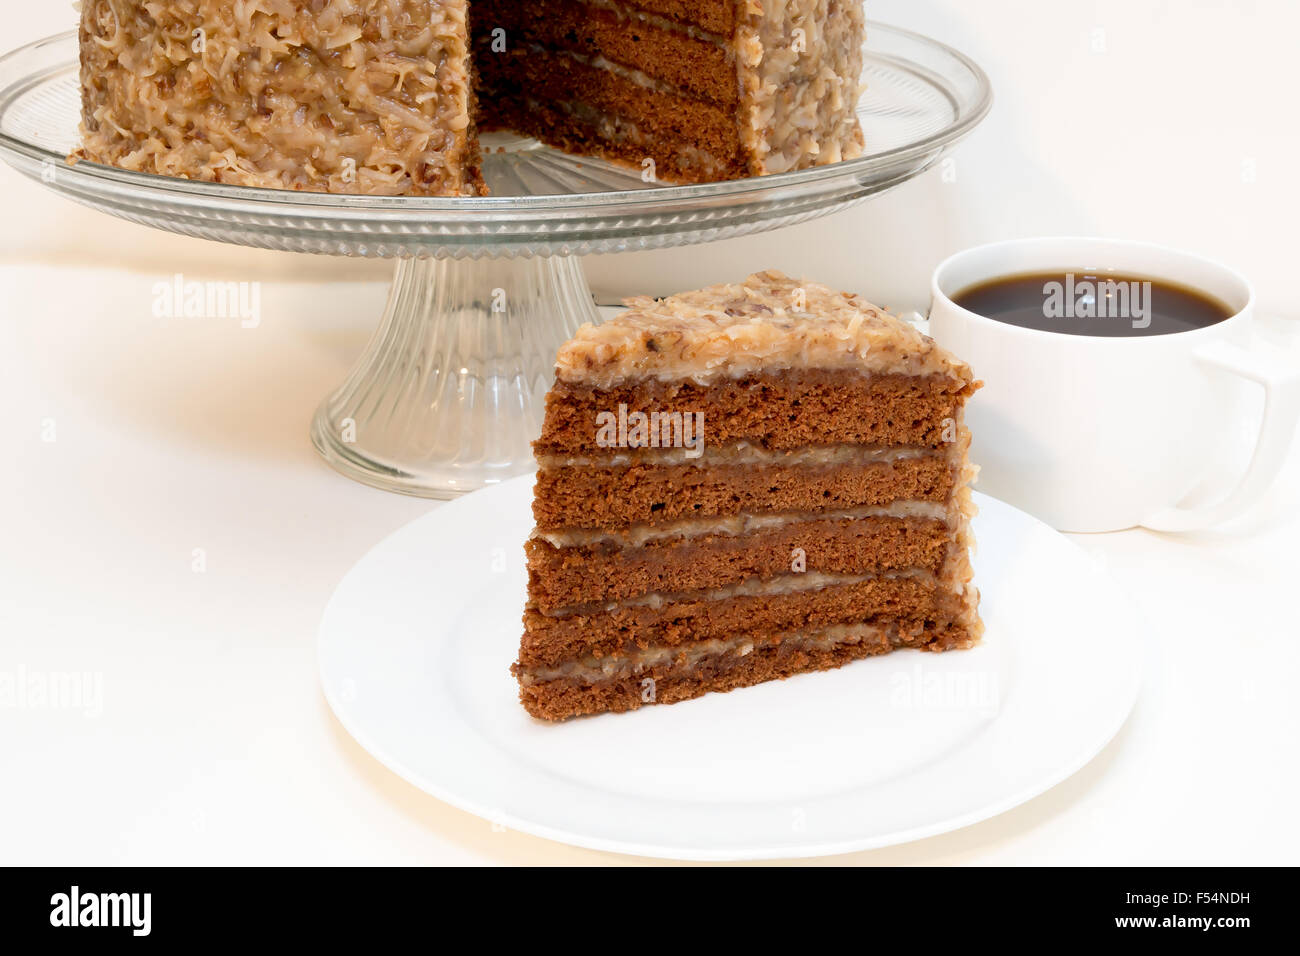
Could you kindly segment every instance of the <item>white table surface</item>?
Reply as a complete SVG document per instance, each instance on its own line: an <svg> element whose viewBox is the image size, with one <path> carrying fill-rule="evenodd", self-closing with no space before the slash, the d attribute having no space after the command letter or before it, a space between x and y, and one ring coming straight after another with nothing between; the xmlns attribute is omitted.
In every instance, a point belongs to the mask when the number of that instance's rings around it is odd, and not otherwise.
<svg viewBox="0 0 1300 956"><path fill-rule="evenodd" d="M319 692L314 631L334 585L371 545L437 504L378 492L345 481L318 460L305 435L315 403L340 380L373 326L386 292L385 264L246 250L158 233L70 205L0 166L0 437L0 679L88 672L103 692L98 713L0 705L0 863L628 863L507 831L434 801L379 767L339 728ZM1293 168L1300 141L1290 98L1299 6L1286 0L1200 5L1154 0L1100 0L1093 4L1033 4L1021 0L871 0L872 16L938 36L974 56L992 75L997 97L993 115L954 155L954 164L851 212L773 233L696 248L588 260L587 271L600 292L668 292L773 266L864 293L897 310L923 307L930 268L951 251L978 242L1039 233L1114 235L1173 243L1232 263L1256 282L1264 315L1300 319L1293 226L1300 190ZM1114 743L1077 776L1023 807L960 832L831 862L894 863L1295 863L1300 627L1293 606L1300 521L1300 451L1269 498L1250 516L1210 533L1170 537L1143 531L1079 538L1131 594L1150 623L1150 675L1135 713ZM243 330L235 320L154 319L151 288L177 271L189 278L262 282L262 325ZM74 25L68 5L19 4L0 43L4 50ZM1282 320L1269 330L1280 343L1297 337Z"/></svg>
<svg viewBox="0 0 1300 956"><path fill-rule="evenodd" d="M316 458L305 432L316 401L342 376L382 302L384 285L264 283L261 326L246 330L234 319L157 319L151 313L155 275L62 266L0 267L0 402L7 455L0 479L0 674L92 673L103 683L99 713L0 705L0 745L7 781L0 793L0 862L54 864L181 863L624 863L625 858L570 848L492 826L422 794L371 760L333 720L318 687L314 642L321 611L341 576L374 542L438 504L374 491L341 478ZM1150 624L1150 674L1136 711L1117 739L1085 770L1045 795L992 821L918 843L834 859L868 863L1295 863L1300 843L1294 821L1300 632L1294 610L1300 454L1256 513L1214 533L1172 537L1141 531L1078 538L1134 597ZM202 549L207 570L194 571L194 549Z"/></svg>

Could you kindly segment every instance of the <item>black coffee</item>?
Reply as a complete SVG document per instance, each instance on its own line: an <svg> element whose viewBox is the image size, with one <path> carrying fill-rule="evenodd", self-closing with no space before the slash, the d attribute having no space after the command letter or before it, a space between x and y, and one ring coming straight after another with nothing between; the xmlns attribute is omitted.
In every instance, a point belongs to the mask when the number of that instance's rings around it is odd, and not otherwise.
<svg viewBox="0 0 1300 956"><path fill-rule="evenodd" d="M1002 277L975 285L952 297L956 304L979 315L1019 327L1066 334L1109 337L1155 336L1195 330L1221 322L1235 314L1227 305L1199 291L1163 280L1129 274L1043 272Z"/></svg>

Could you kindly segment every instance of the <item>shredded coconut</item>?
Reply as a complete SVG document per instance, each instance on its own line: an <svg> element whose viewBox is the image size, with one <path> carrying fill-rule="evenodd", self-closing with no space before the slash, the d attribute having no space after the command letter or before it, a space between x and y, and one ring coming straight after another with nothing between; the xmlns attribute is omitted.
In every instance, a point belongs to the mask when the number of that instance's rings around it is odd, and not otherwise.
<svg viewBox="0 0 1300 956"><path fill-rule="evenodd" d="M133 170L252 186L349 193L458 195L478 192L477 149L471 122L471 81L465 0L84 0L81 27L84 158Z"/></svg>
<svg viewBox="0 0 1300 956"><path fill-rule="evenodd" d="M737 32L738 67L744 114L741 126L742 143L750 155L750 173L760 175L834 163L862 155L864 141L855 110L862 91L862 51L865 34L863 6L858 0L741 0L741 22Z"/></svg>
<svg viewBox="0 0 1300 956"><path fill-rule="evenodd" d="M605 388L642 379L710 381L794 368L853 369L875 374L946 375L970 384L974 379L969 368L916 329L853 294L835 291L821 284L794 280L774 270L753 275L740 284L715 286L658 300L646 297L627 300L628 310L600 325L585 324L557 355L557 374L561 380Z"/></svg>

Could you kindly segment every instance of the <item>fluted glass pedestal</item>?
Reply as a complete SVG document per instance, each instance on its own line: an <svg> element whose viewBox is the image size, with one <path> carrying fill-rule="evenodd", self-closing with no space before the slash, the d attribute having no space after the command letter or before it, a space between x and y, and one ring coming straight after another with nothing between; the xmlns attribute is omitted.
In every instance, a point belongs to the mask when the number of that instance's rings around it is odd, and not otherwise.
<svg viewBox="0 0 1300 956"><path fill-rule="evenodd" d="M351 478L379 488L435 498L449 497L520 474L531 468L530 442L539 434L545 396L553 378L556 349L583 323L599 318L576 257L558 256L547 258L458 260L400 259L382 322L348 377L318 408L311 430L313 444L331 465Z"/></svg>

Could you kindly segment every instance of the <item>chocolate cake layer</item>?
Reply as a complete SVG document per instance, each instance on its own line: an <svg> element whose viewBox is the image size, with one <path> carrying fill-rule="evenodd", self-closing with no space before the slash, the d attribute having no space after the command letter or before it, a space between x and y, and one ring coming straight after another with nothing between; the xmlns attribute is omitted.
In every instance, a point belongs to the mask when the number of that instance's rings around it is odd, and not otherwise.
<svg viewBox="0 0 1300 956"><path fill-rule="evenodd" d="M952 442L952 428L967 397L975 390L971 383L946 376L863 375L859 372L806 370L796 374L788 371L700 385L689 381L663 382L652 380L606 389L558 381L548 395L543 432L533 448L538 455L583 454L595 451L601 415L640 412L703 414L704 439L710 447L743 440L774 449L845 443L879 446L942 447Z"/></svg>
<svg viewBox="0 0 1300 956"><path fill-rule="evenodd" d="M829 587L778 594L741 595L716 601L706 592L655 606L643 604L591 608L562 616L548 616L531 607L524 614L525 629L518 660L525 667L550 667L578 655L606 656L657 645L671 646L746 633L771 633L865 621L896 620L951 622L961 617L960 599L940 587L931 576L874 577Z"/></svg>
<svg viewBox="0 0 1300 956"><path fill-rule="evenodd" d="M736 177L747 174L733 110L663 88L647 86L624 73L535 45L480 59L481 103L495 103L492 116L484 119L484 129L490 124L532 135L557 148L588 152L638 165L647 157L655 160L656 175L672 173L672 178L716 178L720 171Z"/></svg>
<svg viewBox="0 0 1300 956"><path fill-rule="evenodd" d="M738 0L635 0L635 2L620 5L644 11L682 23L697 26L704 30L719 35L731 36L737 25Z"/></svg>
<svg viewBox="0 0 1300 956"><path fill-rule="evenodd" d="M623 712L651 704L666 704L691 699L709 692L721 692L806 672L836 668L851 661L905 647L936 649L964 646L965 633L940 626L921 626L913 630L864 626L833 637L781 635L766 640L734 644L719 652L685 660L673 659L643 667L633 672L593 681L582 676L562 677L543 682L521 681L521 703L533 717L552 720L603 712Z"/></svg>
<svg viewBox="0 0 1300 956"><path fill-rule="evenodd" d="M493 45L526 50L536 46L555 51L569 51L592 60L603 61L640 73L649 80L681 94L717 105L734 107L739 101L736 67L725 38L686 30L681 26L638 17L634 9L625 4L594 4L586 0L534 0L526 5L513 0L475 0L472 19L477 63L484 76L492 73L496 56ZM485 97L481 121L486 127L492 124L494 99Z"/></svg>
<svg viewBox="0 0 1300 956"><path fill-rule="evenodd" d="M798 570L839 574L852 574L913 568L939 573L951 543L951 533L946 522L931 518L843 518L824 521L802 521L748 535L708 535L648 542L628 549L609 542L563 549L536 538L527 542L530 596L540 610L548 612L574 605L614 601L654 592L679 592L717 588L739 580L764 579Z"/></svg>
<svg viewBox="0 0 1300 956"><path fill-rule="evenodd" d="M619 468L569 467L538 471L533 509L537 527L541 530L611 528L638 523L656 524L685 518L784 511L831 511L903 500L946 502L955 484L953 467L944 455L842 467L770 466L724 466L701 468L688 464L662 467L640 464Z"/></svg>

